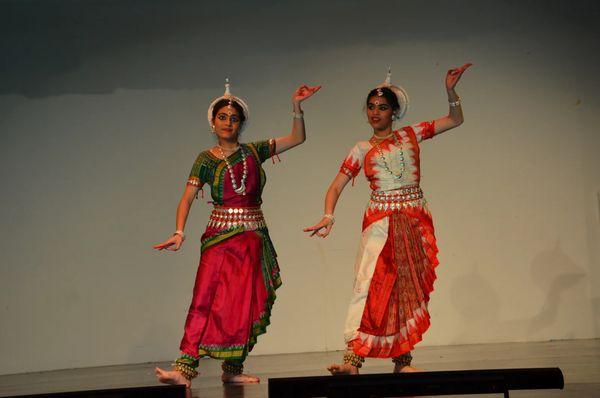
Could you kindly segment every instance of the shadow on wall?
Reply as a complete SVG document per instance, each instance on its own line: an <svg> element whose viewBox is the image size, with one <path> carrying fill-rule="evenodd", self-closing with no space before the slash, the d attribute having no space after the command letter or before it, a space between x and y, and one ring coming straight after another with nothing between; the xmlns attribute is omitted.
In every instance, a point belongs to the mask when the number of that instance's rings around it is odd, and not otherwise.
<svg viewBox="0 0 600 398"><path fill-rule="evenodd" d="M538 313L530 317L506 321L499 321L499 314L502 303L501 295L512 294L513 289L506 288L502 293L498 293L494 288L477 270L477 266L473 266L472 272L457 279L451 289L451 302L462 315L465 321L474 326L466 330L472 330L476 333L483 329L491 329L497 332L493 339L506 339L516 330L521 331L522 338L533 339L540 335L542 331L553 326L556 322L559 315L564 295L577 287L586 274L571 258L564 253L558 240L553 249L540 252L532 261L530 269L530 278L533 282L545 295L545 299ZM464 333L456 337L455 341L462 342L474 337ZM559 337L567 339L576 337L570 333ZM513 274L511 279L522 278L520 274Z"/></svg>
<svg viewBox="0 0 600 398"><path fill-rule="evenodd" d="M274 57L287 60L285 69L289 70L317 49L332 49L361 45L377 47L400 41L417 45L426 37L441 41L454 40L467 40L474 35L483 35L531 25L530 16L534 15L550 26L564 27L566 34L573 34L571 27L596 29L596 16L600 15L600 3L593 1L545 1L543 5L515 0L465 2L461 5L443 0L429 0L426 8L417 2L386 2L384 7L386 15L393 16L387 24L380 18L365 17L381 10L366 2L358 0L340 0L328 2L317 0L304 0L301 5L273 0L250 2L239 0L216 2L153 0L129 0L117 1L95 0L3 0L0 7L0 94L17 94L35 98L67 94L107 94L119 89L180 89L217 88L225 73L234 76L251 76L258 84L271 78L281 70L255 71L250 69L257 57ZM444 29L449 25L454 26L468 26L468 29ZM205 82L220 82L207 87Z"/></svg>

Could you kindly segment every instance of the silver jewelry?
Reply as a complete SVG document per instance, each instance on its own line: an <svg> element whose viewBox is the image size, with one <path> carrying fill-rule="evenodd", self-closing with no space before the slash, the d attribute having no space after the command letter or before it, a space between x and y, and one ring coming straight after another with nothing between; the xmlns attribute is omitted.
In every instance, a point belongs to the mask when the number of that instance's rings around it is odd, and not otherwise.
<svg viewBox="0 0 600 398"><path fill-rule="evenodd" d="M324 214L323 217L328 219L331 220L331 224L334 224L335 222L335 218L333 214Z"/></svg>
<svg viewBox="0 0 600 398"><path fill-rule="evenodd" d="M293 112L292 114L294 119L303 119L304 113L302 112L298 112L300 113Z"/></svg>
<svg viewBox="0 0 600 398"><path fill-rule="evenodd" d="M372 139L377 140L384 140L392 137L393 136L393 132L385 136L381 137L374 134L373 133Z"/></svg>
<svg viewBox="0 0 600 398"><path fill-rule="evenodd" d="M243 173L241 178L239 187L237 186L233 169L224 153L223 149L219 144L218 147L224 161L229 172L234 192L240 195L245 195L246 188L245 184L248 174L248 170L246 158L247 158L246 153L243 147L238 145L241 151L242 158L243 164Z"/></svg>
<svg viewBox="0 0 600 398"><path fill-rule="evenodd" d="M242 108L242 112L244 116L245 120L238 131L239 135L247 125L249 120L249 110L247 104L240 98L232 94L231 95L229 79L226 79L224 95L213 100L208 109L207 114L207 118L209 125L213 125L213 114L214 106L220 101L224 99L229 100L229 105L231 106L233 102L237 103Z"/></svg>
<svg viewBox="0 0 600 398"><path fill-rule="evenodd" d="M396 179L401 179L405 170L404 154L402 150L402 146L400 142L396 139L395 144L399 149L400 152L399 157L400 162L401 162L399 174L394 173L390 168L386 160L380 147L380 143L375 141L374 145L377 151L385 169L388 172Z"/></svg>
<svg viewBox="0 0 600 398"><path fill-rule="evenodd" d="M239 143L235 148L227 148L220 146L222 145L217 144L217 146L221 149L221 153L224 150L232 151L232 153L233 153L239 149L240 147Z"/></svg>
<svg viewBox="0 0 600 398"><path fill-rule="evenodd" d="M449 101L449 106L452 107L456 107L461 105L461 102L459 98L458 100L454 101L453 102Z"/></svg>
<svg viewBox="0 0 600 398"><path fill-rule="evenodd" d="M183 231L184 230L176 230L173 234L173 235L177 235L181 236L182 239L185 239L185 235Z"/></svg>
<svg viewBox="0 0 600 398"><path fill-rule="evenodd" d="M377 96L382 96L383 94L382 88L386 88L390 89L397 99L400 106L400 108L396 113L397 120L400 120L405 114L408 108L409 104L409 99L407 94L405 90L401 87L391 84L391 67L390 67L387 74L386 78L383 83L376 87L377 91Z"/></svg>

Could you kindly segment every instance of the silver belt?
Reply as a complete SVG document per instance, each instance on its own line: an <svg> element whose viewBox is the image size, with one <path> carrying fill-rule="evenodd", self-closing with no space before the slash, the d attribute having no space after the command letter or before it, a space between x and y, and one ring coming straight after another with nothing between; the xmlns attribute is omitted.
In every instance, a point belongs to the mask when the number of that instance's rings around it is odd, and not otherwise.
<svg viewBox="0 0 600 398"><path fill-rule="evenodd" d="M425 202L422 191L419 186L410 186L388 191L372 191L369 206L372 210L381 210L385 211L390 210L394 210L409 207L422 206Z"/></svg>
<svg viewBox="0 0 600 398"><path fill-rule="evenodd" d="M207 226L220 229L227 229L241 227L247 230L254 230L266 227L266 223L261 209L256 207L251 208L233 207L215 207L212 212Z"/></svg>

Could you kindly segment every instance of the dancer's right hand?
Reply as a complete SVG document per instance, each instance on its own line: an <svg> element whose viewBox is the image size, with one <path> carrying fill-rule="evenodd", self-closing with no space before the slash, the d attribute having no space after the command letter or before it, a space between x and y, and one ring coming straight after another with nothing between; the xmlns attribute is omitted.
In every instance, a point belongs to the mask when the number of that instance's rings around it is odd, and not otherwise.
<svg viewBox="0 0 600 398"><path fill-rule="evenodd" d="M171 251L175 251L179 250L184 240L182 236L178 234L174 234L172 237L162 243L153 246L154 249L161 250L166 249Z"/></svg>
<svg viewBox="0 0 600 398"><path fill-rule="evenodd" d="M304 232L310 232L311 237L315 235L324 238L328 236L334 224L333 220L327 217L323 217L320 222L313 226L309 227L303 229Z"/></svg>

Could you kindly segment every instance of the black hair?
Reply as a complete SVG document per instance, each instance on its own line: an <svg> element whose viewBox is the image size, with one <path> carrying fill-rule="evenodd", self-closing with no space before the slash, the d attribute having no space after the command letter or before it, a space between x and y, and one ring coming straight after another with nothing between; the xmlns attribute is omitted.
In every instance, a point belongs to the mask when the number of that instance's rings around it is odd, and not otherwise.
<svg viewBox="0 0 600 398"><path fill-rule="evenodd" d="M380 88L376 88L370 91L366 99L366 105L368 105L369 99L372 97L384 97L387 101L391 108L394 113L400 110L400 106L397 97L391 89L387 87L382 87Z"/></svg>
<svg viewBox="0 0 600 398"><path fill-rule="evenodd" d="M212 112L212 119L214 120L216 116L221 109L230 105L230 100L225 98L218 101L214 106ZM237 111L239 115L240 121L240 126L245 122L246 118L245 114L241 105L235 100L231 100L231 104Z"/></svg>

